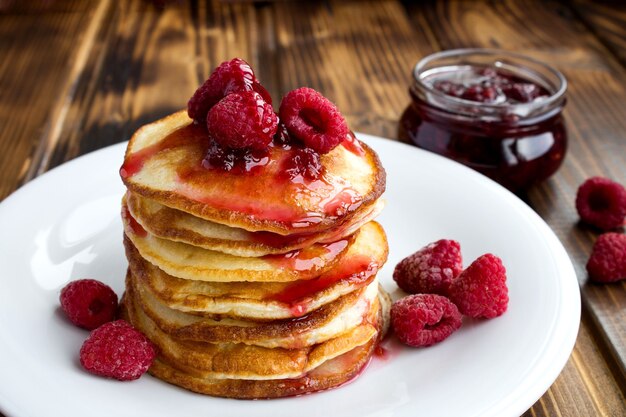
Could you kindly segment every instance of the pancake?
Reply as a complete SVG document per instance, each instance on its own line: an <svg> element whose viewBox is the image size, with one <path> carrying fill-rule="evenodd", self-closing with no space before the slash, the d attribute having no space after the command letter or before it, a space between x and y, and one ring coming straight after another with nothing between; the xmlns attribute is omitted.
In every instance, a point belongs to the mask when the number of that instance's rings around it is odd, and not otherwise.
<svg viewBox="0 0 626 417"><path fill-rule="evenodd" d="M337 387L349 382L360 374L368 364L376 345L375 339L371 339L370 341L326 362L302 376L284 379L261 380L241 379L219 379L202 377L185 372L160 359L155 360L148 372L152 375L164 381L198 393L220 397L242 399L268 399L295 396L321 391Z"/></svg>
<svg viewBox="0 0 626 417"><path fill-rule="evenodd" d="M269 322L254 322L241 319L215 319L182 312L168 308L135 279L131 274L131 283L136 300L140 304L143 311L165 332L179 339L215 343L241 343L271 348L275 347L292 348L314 345L333 338L359 325L378 293L378 284L376 279L367 287L352 292L302 317L295 319L278 320Z"/></svg>
<svg viewBox="0 0 626 417"><path fill-rule="evenodd" d="M352 218L335 228L317 233L301 233L285 236L269 232L249 232L243 229L231 227L199 218L185 212L165 206L153 200L129 192L126 196L126 200L129 212L145 230L158 237L189 244L211 250L218 251L238 256L259 256L282 253L303 248L314 243L326 243L338 240L355 232L361 226L374 218L381 212L384 205L383 201L379 199L356 213Z"/></svg>
<svg viewBox="0 0 626 417"><path fill-rule="evenodd" d="M143 258L175 277L192 280L222 282L240 281L267 282L287 282L314 278L329 270L343 258L356 238L357 234L326 244L314 244L303 249L278 255L269 255L262 257L240 257L201 248L187 244L159 238L143 230L138 230L131 216L123 214L125 238L129 239ZM128 213L124 205L123 212Z"/></svg>
<svg viewBox="0 0 626 417"><path fill-rule="evenodd" d="M310 280L291 282L212 282L181 279L171 276L142 258L132 243L126 238L126 253L132 273L160 302L173 309L185 312L201 313L205 316L243 318L250 320L274 320L302 316L355 290L370 283L386 260L388 251L387 241L382 227L377 222L370 222L361 228L345 256L337 265L325 274Z"/></svg>
<svg viewBox="0 0 626 417"><path fill-rule="evenodd" d="M296 378L326 362L374 339L379 337L381 309L377 296L363 317L364 323L333 338L313 346L287 349L252 346L239 343L211 343L193 342L181 340L162 331L159 327L143 310L131 286L124 296L122 311L123 317L140 330L155 344L159 352L159 360L166 361L188 374L203 378L220 379L251 379L256 380Z"/></svg>
<svg viewBox="0 0 626 417"><path fill-rule="evenodd" d="M159 355L149 370L150 374L167 382L199 393L223 397L246 399L276 398L303 394L336 387L359 375L368 363L378 342L383 336L381 332L383 317L379 302L374 303L365 324L341 336L311 348L293 349L270 349L239 344L216 344L179 341L160 331L134 302L132 288L122 297L121 316L149 337L158 348Z"/></svg>
<svg viewBox="0 0 626 417"><path fill-rule="evenodd" d="M320 156L323 175L316 181L307 180L300 176L290 179L285 176L285 161L294 159L296 150L272 145L266 154L255 158L249 168L242 172L231 172L203 167L203 161L209 146L209 139L204 127L194 123L183 110L139 129L130 140L120 174L124 183L130 191L165 205L213 222L250 231L265 231L286 235L297 233L313 233L335 228L352 218L357 212L369 206L380 197L385 187L385 173L375 152L357 140L349 138L330 152Z"/></svg>

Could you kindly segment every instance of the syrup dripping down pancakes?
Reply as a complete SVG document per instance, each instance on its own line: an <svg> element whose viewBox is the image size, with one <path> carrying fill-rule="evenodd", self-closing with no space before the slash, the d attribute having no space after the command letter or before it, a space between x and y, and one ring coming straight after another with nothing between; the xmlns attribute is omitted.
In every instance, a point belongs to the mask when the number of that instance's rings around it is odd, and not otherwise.
<svg viewBox="0 0 626 417"><path fill-rule="evenodd" d="M149 372L158 378L201 394L245 399L285 397L334 388L353 379L365 368L388 323L389 297L379 285L376 275L387 259L388 247L384 229L373 220L383 207L380 197L385 188L385 173L376 154L351 135L329 152L320 154L321 175L312 178L301 175L285 175L286 166L298 158L295 147L273 142L262 152L247 157L240 169L226 170L206 165L206 153L211 144L206 128L190 119L186 112L179 112L141 128L130 141L120 173L127 190L122 202L125 252L129 263L121 315L151 340L160 352Z"/></svg>

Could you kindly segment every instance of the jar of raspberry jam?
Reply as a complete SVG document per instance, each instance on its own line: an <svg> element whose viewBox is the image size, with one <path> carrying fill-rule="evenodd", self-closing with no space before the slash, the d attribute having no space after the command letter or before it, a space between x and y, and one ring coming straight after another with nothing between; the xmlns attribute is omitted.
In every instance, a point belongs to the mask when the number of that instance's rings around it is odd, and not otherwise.
<svg viewBox="0 0 626 417"><path fill-rule="evenodd" d="M552 67L523 55L503 51L483 49L457 49L432 54L418 62L414 70L414 83L409 89L412 101L401 117L399 131L400 137L424 149L449 157L482 173L514 191L521 191L555 173L563 161L566 152L567 136L562 114L567 83L563 75Z"/></svg>

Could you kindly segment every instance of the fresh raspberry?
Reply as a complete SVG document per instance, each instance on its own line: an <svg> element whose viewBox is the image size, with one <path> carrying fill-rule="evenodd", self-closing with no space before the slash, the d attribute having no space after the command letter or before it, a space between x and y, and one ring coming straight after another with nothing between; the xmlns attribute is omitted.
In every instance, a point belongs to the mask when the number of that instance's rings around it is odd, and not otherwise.
<svg viewBox="0 0 626 417"><path fill-rule="evenodd" d="M443 239L429 244L413 254L403 259L395 268L393 278L401 289L411 294L423 293L447 295L448 288L453 279L459 275L463 268L459 242L452 240Z"/></svg>
<svg viewBox="0 0 626 417"><path fill-rule="evenodd" d="M457 306L462 314L475 318L493 318L501 315L506 311L508 304L508 289L506 283L506 271L500 258L492 254L485 254L477 259L452 282L449 289L449 297Z"/></svg>
<svg viewBox="0 0 626 417"><path fill-rule="evenodd" d="M626 216L626 189L620 184L606 178L600 177L593 177L585 181L579 188L576 197L576 207L582 221L599 228L603 230L608 230L620 227L624 224L624 220Z"/></svg>
<svg viewBox="0 0 626 417"><path fill-rule="evenodd" d="M87 371L91 373L124 381L137 379L148 370L156 356L156 350L152 343L140 332L135 329L124 320L118 320L103 325L92 332L80 349L80 363Z"/></svg>
<svg viewBox="0 0 626 417"><path fill-rule="evenodd" d="M391 310L391 322L395 333L402 343L415 347L425 347L441 342L462 326L462 318L458 309L450 300L443 296L432 294L418 294L407 296L393 303Z"/></svg>
<svg viewBox="0 0 626 417"><path fill-rule="evenodd" d="M615 233L606 233L599 236L593 246L592 253L586 265L587 270L591 279L598 282L608 283L626 279L626 235Z"/></svg>
<svg viewBox="0 0 626 417"><path fill-rule="evenodd" d="M303 87L289 92L282 100L279 112L281 119L286 126L290 134L301 141L308 147L312 148L320 153L328 153L345 139L349 132L346 121L334 104L318 92L310 88Z"/></svg>
<svg viewBox="0 0 626 417"><path fill-rule="evenodd" d="M253 91L234 93L227 96L209 110L206 122L209 135L224 148L233 149L251 148L261 150L267 148L277 129L278 119L271 105L264 101L261 95Z"/></svg>
<svg viewBox="0 0 626 417"><path fill-rule="evenodd" d="M291 180L300 175L309 180L313 180L318 179L322 171L322 167L319 154L311 148L297 148L293 150L293 156L285 160L282 167L282 172Z"/></svg>
<svg viewBox="0 0 626 417"><path fill-rule="evenodd" d="M60 297L60 301L62 309L73 324L86 329L92 330L107 322L114 320L117 308L118 298L114 291L110 287L103 283L92 279L81 279L69 283L61 290Z"/></svg>
<svg viewBox="0 0 626 417"><path fill-rule="evenodd" d="M224 97L234 92L255 91L261 95L267 103L272 104L271 95L262 87L256 78L253 71L247 62L239 58L235 58L231 60L224 62L214 70L208 79L199 87L191 98L188 103L188 116L199 123L205 122L208 111Z"/></svg>

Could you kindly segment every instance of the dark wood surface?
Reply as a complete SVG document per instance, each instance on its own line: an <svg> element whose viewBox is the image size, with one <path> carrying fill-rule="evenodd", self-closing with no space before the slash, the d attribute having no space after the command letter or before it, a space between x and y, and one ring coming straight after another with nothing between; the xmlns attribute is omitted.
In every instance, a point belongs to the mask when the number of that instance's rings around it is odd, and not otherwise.
<svg viewBox="0 0 626 417"><path fill-rule="evenodd" d="M219 62L237 55L249 61L274 97L305 84L319 90L338 104L354 130L396 139L398 118L409 101L407 91L412 66L423 56L437 50L461 47L493 47L519 51L552 63L565 74L570 83L566 113L570 144L565 164L553 178L528 192L525 199L557 233L575 264L583 300L583 316L575 350L557 381L524 416L626 416L626 284L596 285L588 283L584 267L597 232L579 225L573 202L578 185L592 175L604 175L626 185L626 6L621 2L563 1L385 1L269 2L141 1L0 1L0 200L34 177L74 157L129 138L137 127L184 107L192 92Z"/></svg>

